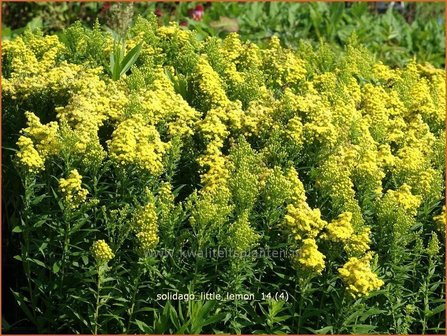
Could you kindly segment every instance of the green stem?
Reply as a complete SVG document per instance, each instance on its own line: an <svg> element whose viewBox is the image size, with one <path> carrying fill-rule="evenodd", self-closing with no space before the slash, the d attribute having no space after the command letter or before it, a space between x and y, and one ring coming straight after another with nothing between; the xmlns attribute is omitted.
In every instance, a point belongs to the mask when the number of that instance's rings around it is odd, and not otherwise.
<svg viewBox="0 0 447 336"><path fill-rule="evenodd" d="M61 275L60 286L60 290L62 290L63 280L64 282L65 270L66 258L68 250L69 242L70 222L65 213L64 216L65 225L64 236L64 243L61 261Z"/></svg>
<svg viewBox="0 0 447 336"><path fill-rule="evenodd" d="M133 317L135 306L135 299L138 292L140 281L141 273L142 275L141 269L141 265L138 265L138 267L137 276L135 282L135 286L132 295L131 306L129 314L129 318L126 330L127 334L128 333L131 325L131 322Z"/></svg>
<svg viewBox="0 0 447 336"><path fill-rule="evenodd" d="M25 224L26 226L23 231L23 237L25 250L22 253L22 260L27 280L30 299L31 304L32 304L34 319L36 318L35 299L33 291L32 284L31 269L29 260L30 250L29 223L30 221L30 208L31 198L34 193L34 186L29 184L29 178L25 176L24 183L25 194L24 207L24 212Z"/></svg>
<svg viewBox="0 0 447 336"><path fill-rule="evenodd" d="M94 317L94 330L93 334L97 335L98 327L99 310L100 304L100 293L102 282L103 273L102 266L98 265L98 279L97 283L96 302L96 307Z"/></svg>
<svg viewBox="0 0 447 336"><path fill-rule="evenodd" d="M434 263L432 258L430 257L429 261L428 272L427 278L425 280L423 285L424 293L424 306L422 324L422 334L426 334L427 324L427 319L426 312L430 311L429 302L430 302L429 297L429 287L431 280L432 277L431 274L435 273L431 271L433 268L433 271L436 267Z"/></svg>
<svg viewBox="0 0 447 336"><path fill-rule="evenodd" d="M297 302L298 286L297 281L295 281L294 292L293 309L293 313L292 318L293 316L292 322L293 320L292 330L294 330L296 322L295 321L295 315L297 307ZM298 272L297 275L298 277Z"/></svg>
<svg viewBox="0 0 447 336"><path fill-rule="evenodd" d="M302 326L302 315L304 303L304 299L306 294L307 288L308 279L307 278L300 280L300 285L301 289L300 293L299 306L298 310L299 314L298 323L298 328L297 333L299 334L301 330Z"/></svg>

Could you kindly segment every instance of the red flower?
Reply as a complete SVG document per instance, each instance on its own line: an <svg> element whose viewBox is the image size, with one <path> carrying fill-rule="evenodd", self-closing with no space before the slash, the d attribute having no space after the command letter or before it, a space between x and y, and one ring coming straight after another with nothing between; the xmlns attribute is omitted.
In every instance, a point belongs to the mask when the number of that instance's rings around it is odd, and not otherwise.
<svg viewBox="0 0 447 336"><path fill-rule="evenodd" d="M188 26L188 23L186 21L182 21L178 24L180 24L180 26L186 26L184 27Z"/></svg>
<svg viewBox="0 0 447 336"><path fill-rule="evenodd" d="M156 8L154 12L154 13L157 17L161 17L163 14L162 10L160 8Z"/></svg>
<svg viewBox="0 0 447 336"><path fill-rule="evenodd" d="M104 2L104 3L101 9L101 13L102 13L106 12L111 6L111 3L109 2Z"/></svg>
<svg viewBox="0 0 447 336"><path fill-rule="evenodd" d="M198 21L201 20L202 17L204 13L204 9L203 5L199 4L193 9L188 11L188 15L194 20Z"/></svg>

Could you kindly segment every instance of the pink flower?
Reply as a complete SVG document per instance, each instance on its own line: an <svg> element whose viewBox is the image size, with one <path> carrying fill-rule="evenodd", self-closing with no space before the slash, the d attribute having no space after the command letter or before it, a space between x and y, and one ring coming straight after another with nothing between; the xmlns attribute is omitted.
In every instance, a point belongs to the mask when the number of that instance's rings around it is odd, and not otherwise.
<svg viewBox="0 0 447 336"><path fill-rule="evenodd" d="M204 13L204 9L203 5L199 4L193 9L188 11L188 15L194 20L199 21L201 20Z"/></svg>
<svg viewBox="0 0 447 336"><path fill-rule="evenodd" d="M163 14L162 10L160 8L156 8L154 12L154 13L157 17L161 17Z"/></svg>
<svg viewBox="0 0 447 336"><path fill-rule="evenodd" d="M101 13L105 13L111 6L111 3L109 2L104 2L102 7L101 9Z"/></svg>

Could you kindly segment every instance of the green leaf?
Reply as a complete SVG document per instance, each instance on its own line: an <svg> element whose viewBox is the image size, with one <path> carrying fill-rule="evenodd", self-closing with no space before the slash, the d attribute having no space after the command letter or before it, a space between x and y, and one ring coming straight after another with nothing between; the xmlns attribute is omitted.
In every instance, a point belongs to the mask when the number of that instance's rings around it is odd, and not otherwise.
<svg viewBox="0 0 447 336"><path fill-rule="evenodd" d="M144 333L151 333L152 331L150 327L144 322L140 320L135 319L135 322L139 329Z"/></svg>
<svg viewBox="0 0 447 336"><path fill-rule="evenodd" d="M60 268L59 262L58 261L54 263L52 269L55 274L57 274L59 272Z"/></svg>
<svg viewBox="0 0 447 336"><path fill-rule="evenodd" d="M435 308L427 313L427 317L429 317L433 315L435 315L442 312L446 310L446 306L447 305L444 304L440 305Z"/></svg>
<svg viewBox="0 0 447 336"><path fill-rule="evenodd" d="M125 57L122 61L120 65L121 70L120 73L120 77L128 71L131 67L137 60L141 51L142 47L142 42L141 42L130 51Z"/></svg>
<svg viewBox="0 0 447 336"><path fill-rule="evenodd" d="M47 268L47 266L41 261L37 259L29 258L27 258L27 260L37 265L42 267Z"/></svg>
<svg viewBox="0 0 447 336"><path fill-rule="evenodd" d="M31 311L28 307L27 299L20 293L19 292L11 291L13 294L19 306L23 311L28 318L28 319L34 323L36 323L35 319Z"/></svg>
<svg viewBox="0 0 447 336"><path fill-rule="evenodd" d="M23 232L21 226L15 226L12 231L14 233L18 233Z"/></svg>

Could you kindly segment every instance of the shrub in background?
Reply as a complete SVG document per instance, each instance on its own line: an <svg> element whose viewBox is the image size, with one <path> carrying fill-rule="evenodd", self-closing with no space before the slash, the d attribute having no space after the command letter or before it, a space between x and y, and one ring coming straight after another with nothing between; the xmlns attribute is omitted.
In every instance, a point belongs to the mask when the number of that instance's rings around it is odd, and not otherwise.
<svg viewBox="0 0 447 336"><path fill-rule="evenodd" d="M175 21L196 31L202 39L211 36L225 37L229 32L238 32L243 40L248 40L259 43L266 43L274 35L278 36L284 45L296 49L299 40L309 40L316 46L321 40L342 48L355 31L359 39L377 58L390 66L403 66L415 58L420 62L428 62L437 67L443 67L445 56L445 3L404 3L400 5L387 3L292 3L288 2L254 3L217 2L205 3L146 3L122 4L109 2L103 3L7 3L2 4L3 12L3 38L9 38L23 31L25 26L42 28L45 32L57 32L78 20L91 27L97 17L101 23L114 29L118 25L123 25L132 13L146 17L153 13L157 14L160 25L166 25L171 21Z"/></svg>

